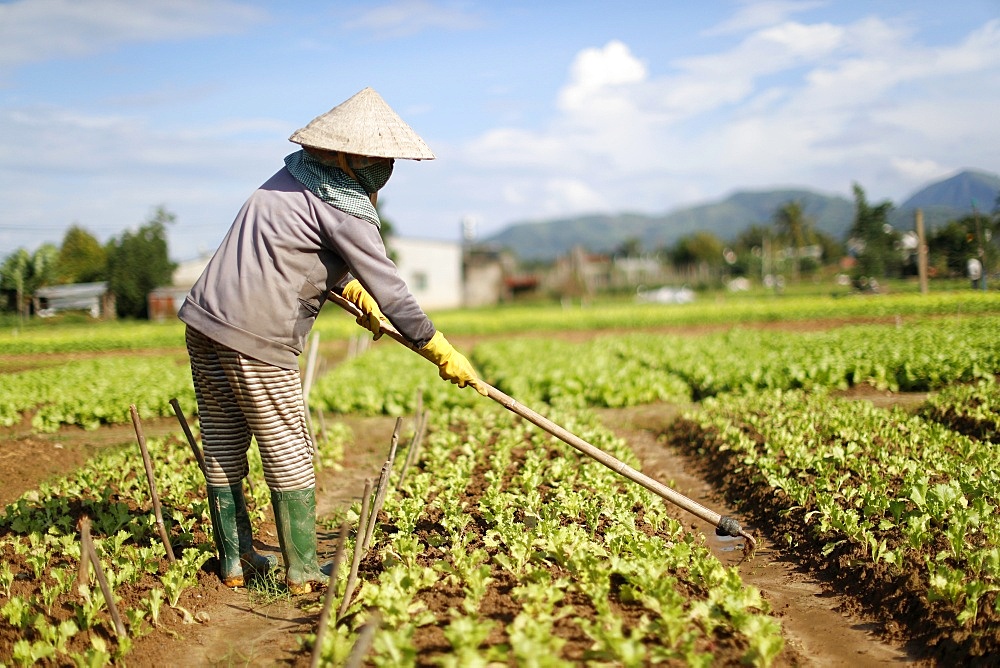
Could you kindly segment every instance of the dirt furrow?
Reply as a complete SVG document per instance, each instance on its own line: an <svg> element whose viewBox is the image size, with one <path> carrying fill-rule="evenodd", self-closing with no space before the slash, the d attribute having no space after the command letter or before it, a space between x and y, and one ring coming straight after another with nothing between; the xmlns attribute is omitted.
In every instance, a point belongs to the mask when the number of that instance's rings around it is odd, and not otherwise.
<svg viewBox="0 0 1000 668"><path fill-rule="evenodd" d="M827 668L878 666L890 664L921 666L930 664L919 660L911 649L878 636L878 622L862 619L842 611L844 600L822 582L797 565L794 555L764 536L757 535L758 549L753 559L742 563L742 540L716 537L713 526L682 510L673 507L672 511L690 530L705 535L707 544L722 563L737 567L744 581L760 590L782 623L787 644L792 653L791 659L800 665ZM745 529L754 530L698 472L696 463L662 443L658 437L679 414L684 407L658 404L626 409L607 409L598 411L605 426L627 442L642 462L643 472L718 513L734 517Z"/></svg>

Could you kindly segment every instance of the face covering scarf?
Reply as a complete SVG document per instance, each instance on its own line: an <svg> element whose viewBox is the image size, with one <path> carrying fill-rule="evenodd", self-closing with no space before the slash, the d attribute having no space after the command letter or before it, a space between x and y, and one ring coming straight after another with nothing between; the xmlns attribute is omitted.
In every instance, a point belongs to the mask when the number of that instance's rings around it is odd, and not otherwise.
<svg viewBox="0 0 1000 668"><path fill-rule="evenodd" d="M376 192L388 181L392 171L392 163L377 163L355 170L358 181L354 180L338 168L326 165L314 158L305 151L301 150L286 157L284 161L287 169L300 183L327 203L344 212L366 220L380 228L380 221L376 210L369 197L369 192Z"/></svg>

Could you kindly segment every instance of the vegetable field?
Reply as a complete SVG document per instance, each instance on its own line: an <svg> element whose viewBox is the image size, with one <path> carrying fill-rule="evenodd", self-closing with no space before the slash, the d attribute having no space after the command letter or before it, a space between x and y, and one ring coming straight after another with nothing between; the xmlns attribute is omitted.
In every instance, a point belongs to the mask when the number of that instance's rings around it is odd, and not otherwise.
<svg viewBox="0 0 1000 668"><path fill-rule="evenodd" d="M321 551L337 565L328 591L291 599L275 579L232 592L218 584L203 478L170 404L173 398L199 435L180 327L120 324L84 334L47 329L0 337L0 478L13 481L0 520L0 665L161 665L186 652L193 664L343 665L358 657L375 666L827 665L846 655L875 666L878 650L915 665L986 665L1000 653L1000 384L1000 296L974 293L805 301L798 299L664 307L617 304L559 313L527 309L442 314L434 320L469 356L490 383L640 471L661 451L671 467L649 472L671 486L685 474L685 490L707 505L724 504L761 542L757 555L741 561L741 541L721 540L680 510L473 392L442 383L428 362L387 339L349 356L352 320L325 312L317 329L321 366L308 396L317 445ZM778 562L793 564L823 592L845 635L834 626L803 631L797 602L760 574ZM260 549L277 551L266 488L258 469L247 488ZM168 545L164 545L129 408L132 404L146 432ZM654 414L641 429L649 441L641 451L603 418L611 413L627 420ZM862 624L873 628L857 646L833 647ZM46 465L91 443L79 466ZM87 525L94 555L81 535Z"/></svg>

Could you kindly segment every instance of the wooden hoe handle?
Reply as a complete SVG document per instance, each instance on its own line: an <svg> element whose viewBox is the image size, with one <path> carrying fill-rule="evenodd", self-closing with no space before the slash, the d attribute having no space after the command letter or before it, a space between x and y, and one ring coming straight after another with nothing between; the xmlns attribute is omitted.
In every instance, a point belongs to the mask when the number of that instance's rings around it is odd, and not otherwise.
<svg viewBox="0 0 1000 668"><path fill-rule="evenodd" d="M489 398L516 414L563 441L622 476L642 486L655 494L716 527L716 534L745 538L747 543L744 555L752 555L757 546L756 541L751 535L742 529L738 521L731 517L721 515L629 466L612 455L593 445L480 379L487 390ZM416 350L413 344L400 334L391 323L383 320L381 324L382 331L391 338L412 350ZM354 317L360 316L361 312L354 304L335 293L329 292L330 299Z"/></svg>

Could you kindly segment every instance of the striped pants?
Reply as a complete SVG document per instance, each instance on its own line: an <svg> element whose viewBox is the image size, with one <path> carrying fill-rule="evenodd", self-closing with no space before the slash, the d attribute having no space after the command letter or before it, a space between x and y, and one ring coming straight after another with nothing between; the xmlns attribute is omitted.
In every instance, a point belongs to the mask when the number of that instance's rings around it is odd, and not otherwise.
<svg viewBox="0 0 1000 668"><path fill-rule="evenodd" d="M210 486L227 486L241 482L249 472L247 455L252 437L256 439L263 466L265 480L271 491L292 491L315 487L313 460L314 449L307 426L299 371L283 369L246 356L216 342L188 326L186 338L199 414L206 468L205 477Z"/></svg>

